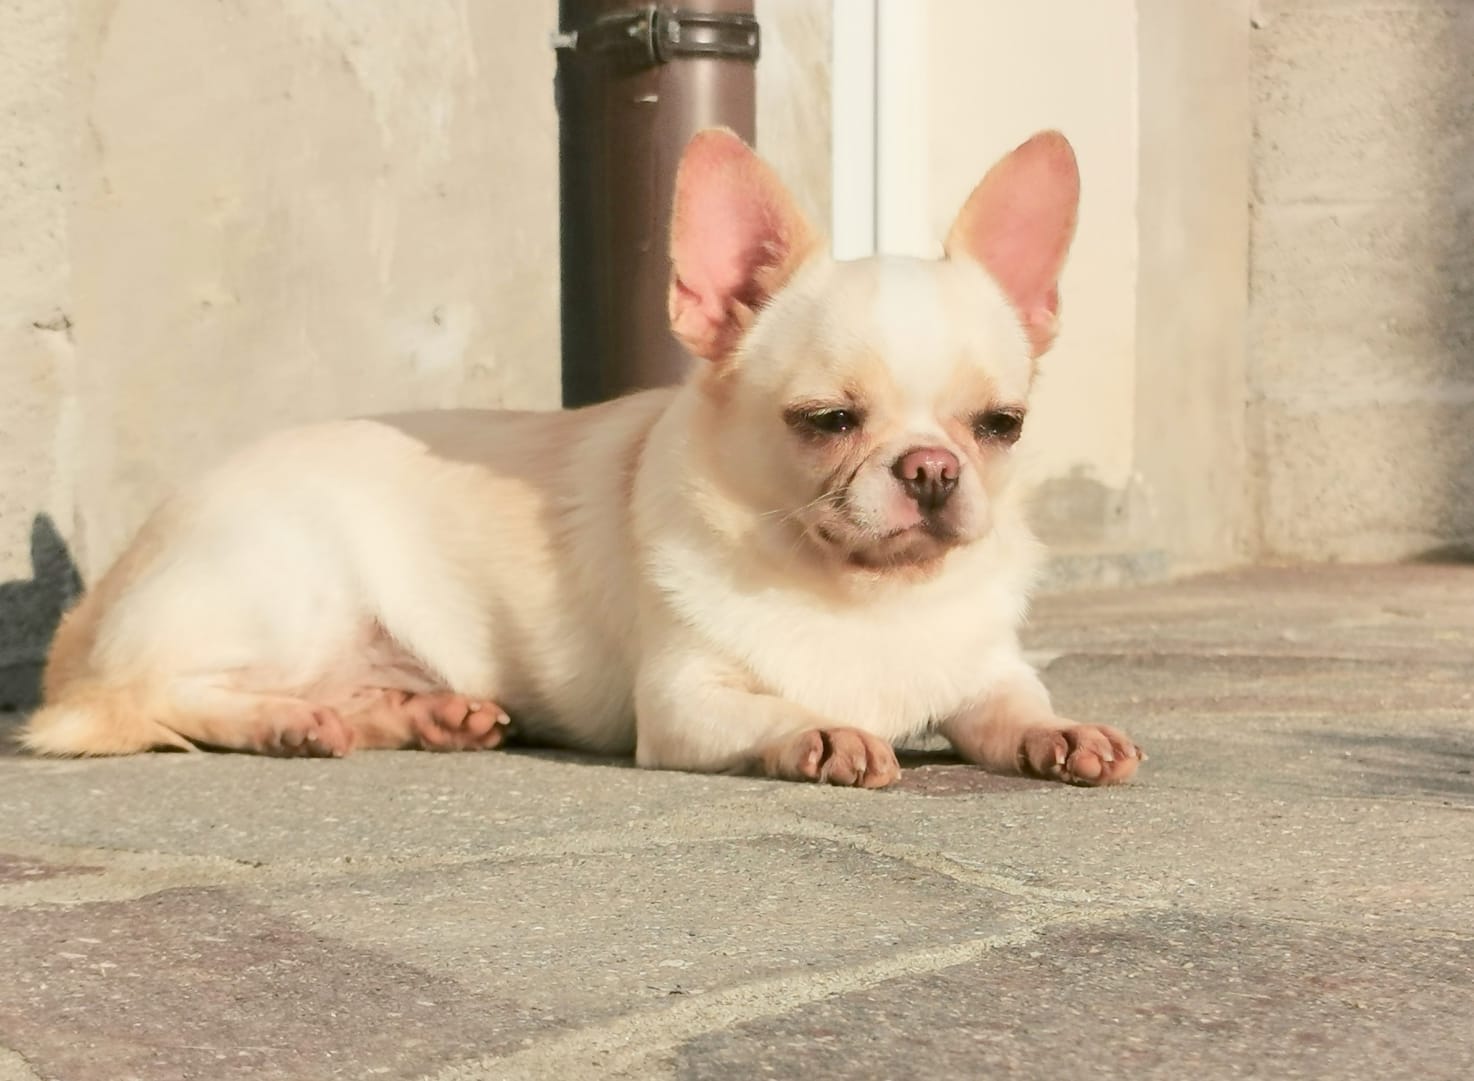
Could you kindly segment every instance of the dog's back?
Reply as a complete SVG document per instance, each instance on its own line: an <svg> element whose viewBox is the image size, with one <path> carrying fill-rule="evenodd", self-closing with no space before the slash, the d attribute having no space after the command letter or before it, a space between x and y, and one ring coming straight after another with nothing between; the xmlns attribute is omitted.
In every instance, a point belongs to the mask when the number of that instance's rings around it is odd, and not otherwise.
<svg viewBox="0 0 1474 1081"><path fill-rule="evenodd" d="M643 436L669 395L660 392L577 413L446 411L311 426L268 437L178 494L155 513L123 556L65 619L51 650L45 681L46 706L31 718L23 738L30 749L50 754L115 754L194 743L245 747L284 699L306 699L351 713L365 687L491 696L548 739L614 750L632 747L628 662L630 599L610 592L632 589L626 522L628 492Z"/></svg>

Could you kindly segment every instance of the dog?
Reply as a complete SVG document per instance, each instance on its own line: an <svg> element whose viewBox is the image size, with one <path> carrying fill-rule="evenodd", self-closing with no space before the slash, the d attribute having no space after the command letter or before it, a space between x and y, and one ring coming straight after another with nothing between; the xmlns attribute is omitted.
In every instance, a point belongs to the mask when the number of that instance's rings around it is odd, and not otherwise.
<svg viewBox="0 0 1474 1081"><path fill-rule="evenodd" d="M732 132L709 128L690 141L678 167L671 224L670 327L697 363L685 383L578 410L542 413L449 411L317 424L271 435L166 502L60 626L44 675L45 705L29 719L22 742L42 755L116 755L170 747L338 757L355 748L481 749L501 745L510 730L539 744L634 756L639 766L884 788L900 776L894 742L925 730L941 731L964 760L992 770L1089 785L1128 781L1144 755L1120 730L1061 719L1016 641L1037 556L1011 472L1038 364L1056 335L1060 273L1075 230L1080 182L1073 148L1059 132L1041 132L999 160L963 204L938 260L886 257L832 262L775 173Z"/></svg>

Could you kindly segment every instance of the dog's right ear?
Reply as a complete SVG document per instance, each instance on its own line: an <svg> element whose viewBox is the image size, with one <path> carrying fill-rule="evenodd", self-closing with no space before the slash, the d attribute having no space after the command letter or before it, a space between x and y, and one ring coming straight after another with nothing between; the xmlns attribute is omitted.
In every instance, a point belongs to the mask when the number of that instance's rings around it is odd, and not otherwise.
<svg viewBox="0 0 1474 1081"><path fill-rule="evenodd" d="M669 317L673 333L692 354L713 361L723 360L735 349L759 308L781 287L815 247L815 234L776 175L737 135L725 129L708 129L697 133L686 147L676 175L671 234L672 278L669 295Z"/></svg>

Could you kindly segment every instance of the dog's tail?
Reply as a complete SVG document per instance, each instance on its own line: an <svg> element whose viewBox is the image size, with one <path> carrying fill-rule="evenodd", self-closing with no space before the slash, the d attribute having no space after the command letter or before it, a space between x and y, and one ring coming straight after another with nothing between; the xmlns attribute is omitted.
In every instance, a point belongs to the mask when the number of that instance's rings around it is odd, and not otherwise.
<svg viewBox="0 0 1474 1081"><path fill-rule="evenodd" d="M59 700L45 706L33 714L23 727L20 738L21 745L36 754L54 756L99 756L132 754L159 748L196 749L190 742L161 723L153 696L126 689L72 686Z"/></svg>
<svg viewBox="0 0 1474 1081"><path fill-rule="evenodd" d="M170 713L165 698L148 690L149 681L134 674L108 676L94 667L93 658L101 609L97 592L89 591L63 616L49 650L42 681L43 706L30 716L19 734L19 744L36 754L55 756L95 756L133 754L161 747L193 749L192 745L160 722Z"/></svg>

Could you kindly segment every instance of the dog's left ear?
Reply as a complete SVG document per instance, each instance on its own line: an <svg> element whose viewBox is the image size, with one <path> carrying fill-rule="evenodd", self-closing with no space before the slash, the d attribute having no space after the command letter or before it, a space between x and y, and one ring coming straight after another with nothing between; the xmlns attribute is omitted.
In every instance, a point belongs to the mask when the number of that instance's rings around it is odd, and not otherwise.
<svg viewBox="0 0 1474 1081"><path fill-rule="evenodd" d="M672 279L668 301L671 330L692 354L715 362L734 351L757 311L787 280L815 247L815 234L776 175L736 134L722 128L697 132L685 149L676 175L671 234Z"/></svg>
<svg viewBox="0 0 1474 1081"><path fill-rule="evenodd" d="M1058 280L1075 231L1080 187L1076 158L1068 140L1060 132L1046 131L1032 137L995 164L970 195L950 229L944 246L947 257L965 256L981 264L992 275L1017 310L1036 358L1048 349L1056 336L1059 305Z"/></svg>

